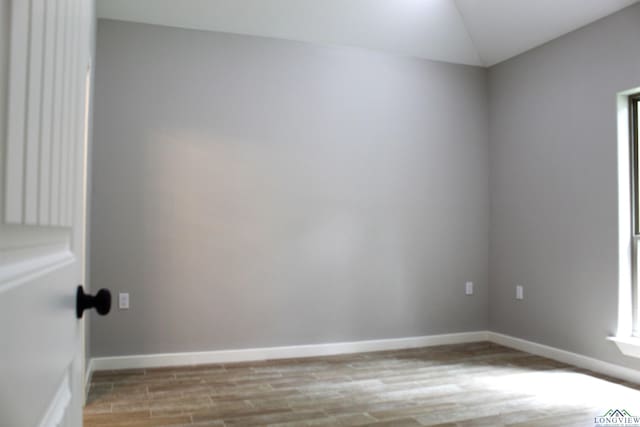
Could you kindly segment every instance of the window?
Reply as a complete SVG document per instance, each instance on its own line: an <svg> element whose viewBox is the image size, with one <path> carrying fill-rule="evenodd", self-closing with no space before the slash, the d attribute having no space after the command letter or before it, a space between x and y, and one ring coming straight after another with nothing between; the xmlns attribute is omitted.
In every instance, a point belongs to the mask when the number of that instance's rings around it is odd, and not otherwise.
<svg viewBox="0 0 640 427"><path fill-rule="evenodd" d="M640 257L640 184L639 176L640 174L640 158L639 154L640 150L639 142L640 102L640 92L629 96L629 119L630 127L629 131L630 139L631 167L631 191L632 195L631 206L632 206L631 225L633 246L632 262L633 302L633 335L639 338L640 334Z"/></svg>
<svg viewBox="0 0 640 427"><path fill-rule="evenodd" d="M640 128L640 88L617 93L618 177L618 241L619 265L618 326L615 335L606 338L614 343L623 354L640 359Z"/></svg>

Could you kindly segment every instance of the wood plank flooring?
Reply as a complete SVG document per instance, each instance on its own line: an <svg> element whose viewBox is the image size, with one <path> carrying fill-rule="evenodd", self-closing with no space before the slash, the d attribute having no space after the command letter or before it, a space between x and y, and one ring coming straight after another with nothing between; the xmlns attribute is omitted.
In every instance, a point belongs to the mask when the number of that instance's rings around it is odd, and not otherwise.
<svg viewBox="0 0 640 427"><path fill-rule="evenodd" d="M594 426L594 418L611 409L624 409L633 415L640 415L640 392L636 385L601 377L574 367L490 343L483 342L405 350L325 357L247 363L116 371L97 371L92 378L84 418L86 427L199 426L392 426L403 427L426 426Z"/></svg>

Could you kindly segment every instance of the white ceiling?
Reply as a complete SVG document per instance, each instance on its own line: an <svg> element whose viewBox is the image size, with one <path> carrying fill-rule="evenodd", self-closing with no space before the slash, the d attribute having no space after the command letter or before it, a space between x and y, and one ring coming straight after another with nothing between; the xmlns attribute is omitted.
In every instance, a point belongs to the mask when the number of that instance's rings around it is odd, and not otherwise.
<svg viewBox="0 0 640 427"><path fill-rule="evenodd" d="M187 28L263 36L316 43L355 46L380 50L398 54L463 64L490 66L551 40L639 1L635 0L98 0L98 17Z"/></svg>
<svg viewBox="0 0 640 427"><path fill-rule="evenodd" d="M543 44L637 2L637 0L468 0L455 0L484 65L490 66Z"/></svg>

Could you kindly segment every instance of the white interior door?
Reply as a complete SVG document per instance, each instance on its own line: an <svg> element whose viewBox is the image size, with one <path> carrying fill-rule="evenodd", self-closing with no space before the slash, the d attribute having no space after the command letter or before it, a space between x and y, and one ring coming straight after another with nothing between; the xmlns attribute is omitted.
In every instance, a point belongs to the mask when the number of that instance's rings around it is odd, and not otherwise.
<svg viewBox="0 0 640 427"><path fill-rule="evenodd" d="M84 376L83 323L75 315L76 286L83 281L85 206L85 162L88 101L87 78L91 55L93 8L91 0L0 0L0 427L21 427L82 426L83 376Z"/></svg>

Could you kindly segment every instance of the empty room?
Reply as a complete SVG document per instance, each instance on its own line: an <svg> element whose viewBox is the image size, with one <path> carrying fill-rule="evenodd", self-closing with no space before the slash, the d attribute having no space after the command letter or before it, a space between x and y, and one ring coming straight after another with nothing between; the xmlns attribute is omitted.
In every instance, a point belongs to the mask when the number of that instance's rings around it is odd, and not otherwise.
<svg viewBox="0 0 640 427"><path fill-rule="evenodd" d="M636 0L0 0L0 427L459 426L640 426L640 3Z"/></svg>

